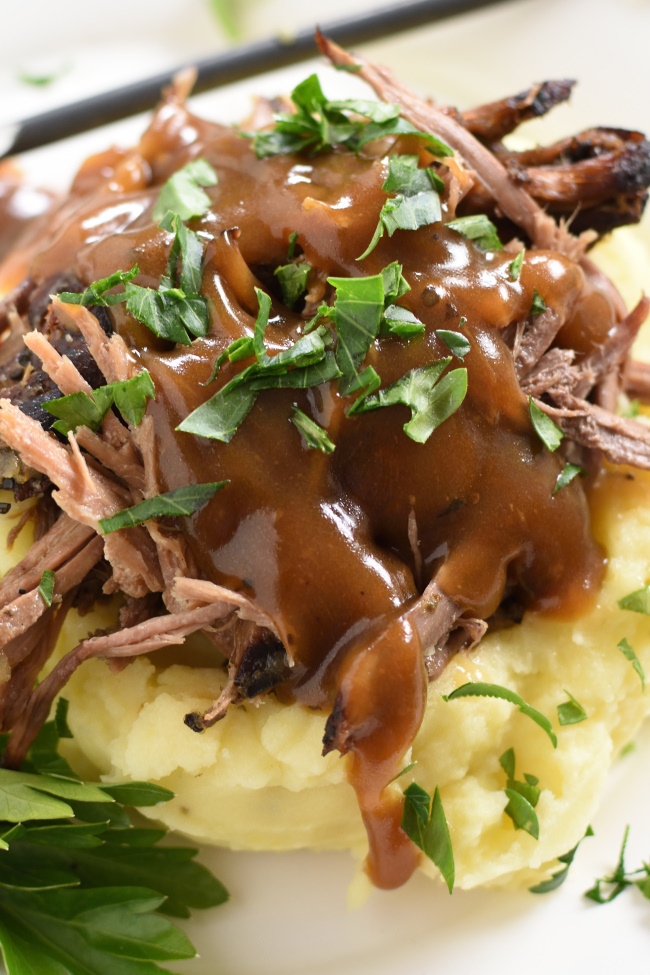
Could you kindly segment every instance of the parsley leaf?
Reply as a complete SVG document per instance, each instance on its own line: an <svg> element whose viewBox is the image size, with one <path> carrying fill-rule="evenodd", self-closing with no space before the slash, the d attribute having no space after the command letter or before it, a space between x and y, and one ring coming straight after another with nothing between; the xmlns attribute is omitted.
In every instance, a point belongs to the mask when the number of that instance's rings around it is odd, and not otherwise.
<svg viewBox="0 0 650 975"><path fill-rule="evenodd" d="M455 877L455 867L449 831L438 787L436 786L433 798L417 783L413 783L404 791L404 803L401 826L409 837L439 869L451 894L453 889Z"/></svg>
<svg viewBox="0 0 650 975"><path fill-rule="evenodd" d="M53 415L60 418L53 426L58 431L66 435L80 426L86 426L93 430L99 429L106 414L113 405L117 407L124 418L134 426L138 426L144 417L147 400L155 398L155 390L149 372L145 369L129 380L108 384L93 391L90 395L83 392L77 392L49 401L42 405Z"/></svg>
<svg viewBox="0 0 650 975"><path fill-rule="evenodd" d="M381 407L402 404L410 407L412 414L411 420L404 424L404 432L413 440L419 443L425 443L434 431L459 408L463 401L467 390L467 371L463 369L453 370L442 379L439 378L451 360L451 356L423 367L414 369L386 388L366 396L356 408L355 412L364 413Z"/></svg>
<svg viewBox="0 0 650 975"><path fill-rule="evenodd" d="M563 726L576 724L586 720L588 716L583 706L565 689L565 692L568 696L569 700L557 706L559 724Z"/></svg>
<svg viewBox="0 0 650 975"><path fill-rule="evenodd" d="M99 519L99 526L105 535L126 527L132 527L157 517L167 517L188 516L203 507L215 494L229 483L228 481L188 485L143 501L110 517Z"/></svg>
<svg viewBox="0 0 650 975"><path fill-rule="evenodd" d="M509 265L509 274L511 281L515 281L519 279L521 272L525 251L521 250Z"/></svg>
<svg viewBox="0 0 650 975"><path fill-rule="evenodd" d="M555 496L560 490L566 486L578 475L583 476L587 473L584 469L577 465L570 463L566 463L557 478L554 488L552 492L552 496Z"/></svg>
<svg viewBox="0 0 650 975"><path fill-rule="evenodd" d="M160 221L168 211L178 215L181 221L204 215L211 205L211 199L202 187L217 185L218 178L214 170L204 158L198 158L187 164L171 176L163 186L152 212L152 218L156 221Z"/></svg>
<svg viewBox="0 0 650 975"><path fill-rule="evenodd" d="M38 590L46 605L46 606L50 607L52 604L55 580L55 573L51 570L44 570L39 585Z"/></svg>
<svg viewBox="0 0 650 975"><path fill-rule="evenodd" d="M273 273L278 279L282 293L284 303L288 308L293 309L296 303L305 291L307 287L307 279L312 266L305 262L299 263L291 263L277 267Z"/></svg>
<svg viewBox="0 0 650 975"><path fill-rule="evenodd" d="M558 856L557 860L564 865L561 869L552 874L551 878L536 885L529 888L530 892L536 894L543 894L551 892L560 887L565 881L574 858L582 840L579 840L575 846L565 854ZM595 835L592 828L589 825L582 839Z"/></svg>
<svg viewBox="0 0 650 975"><path fill-rule="evenodd" d="M562 431L547 414L542 411L533 400L532 396L529 396L529 412L532 424L537 434L549 451L553 452L559 447L564 435Z"/></svg>
<svg viewBox="0 0 650 975"><path fill-rule="evenodd" d="M387 200L381 210L377 227L367 248L356 260L364 259L374 248L386 230L391 237L396 229L408 229L413 230L440 221L442 217L440 198L436 188L438 178L432 169L426 168L418 168L418 155L390 155L389 160L389 173L382 187L385 192L395 192L395 196Z"/></svg>
<svg viewBox="0 0 650 975"><path fill-rule="evenodd" d="M634 669L640 679L643 692L645 689L645 675L643 667L634 650L625 637L617 645L618 649L623 653L627 660L631 662Z"/></svg>
<svg viewBox="0 0 650 975"><path fill-rule="evenodd" d="M534 287L533 292L530 314L534 316L546 310L546 304L544 300L540 295Z"/></svg>
<svg viewBox="0 0 650 975"><path fill-rule="evenodd" d="M618 606L622 609L628 610L648 615L650 615L650 586L646 586L629 594L618 600Z"/></svg>
<svg viewBox="0 0 650 975"><path fill-rule="evenodd" d="M328 278L328 282L336 288L336 299L333 307L321 306L321 310L331 319L335 326L338 340L335 355L337 364L341 372L339 383L339 391L344 395L358 391L363 385L358 374L358 369L378 333L384 310L384 285L382 274L353 278Z"/></svg>
<svg viewBox="0 0 650 975"><path fill-rule="evenodd" d="M469 682L457 688L448 695L443 695L443 700L448 701L463 697L491 697L505 700L517 706L520 711L534 721L547 735L556 749L557 745L557 738L548 719L545 715L526 703L524 699L515 692L496 684L477 682Z"/></svg>
<svg viewBox="0 0 650 975"><path fill-rule="evenodd" d="M458 358L462 361L471 349L470 343L466 336L459 332L451 330L442 329L438 329L435 333L437 337L441 339L450 351Z"/></svg>
<svg viewBox="0 0 650 975"><path fill-rule="evenodd" d="M259 308L253 337L246 337L236 340L218 357L212 379L216 376L219 367L227 359L234 361L255 355L256 360L189 415L177 428L181 431L229 443L254 404L259 391L270 388L308 388L336 378L341 375L333 353L328 350L333 341L329 330L322 326L298 339L293 345L272 357L268 355L263 341L271 306L270 297L256 288Z"/></svg>
<svg viewBox="0 0 650 975"><path fill-rule="evenodd" d="M400 117L400 106L360 99L332 101L325 97L316 74L312 74L295 87L291 94L295 109L293 113L282 113L274 115L274 129L245 136L253 139L253 148L260 159L276 154L308 151L315 153L341 145L356 152L369 142L389 135L414 134L421 138L431 153L441 158L452 155L452 150L434 136L420 132L410 123ZM355 116L363 116L364 121L358 121Z"/></svg>
<svg viewBox="0 0 650 975"><path fill-rule="evenodd" d="M70 304L79 304L86 307L94 305L107 306L123 302L125 298L123 293L113 294L108 294L115 286L125 285L133 279L139 272L139 266L135 265L128 271L117 271L105 278L94 282L81 293L62 292L58 296L61 301Z"/></svg>
<svg viewBox="0 0 650 975"><path fill-rule="evenodd" d="M618 897L626 887L630 886L633 882L625 871L625 852L629 834L629 824L625 830L617 865L613 874L597 879L593 887L586 891L584 896L600 904L608 903Z"/></svg>
<svg viewBox="0 0 650 975"><path fill-rule="evenodd" d="M468 239L473 241L476 246L483 250L502 250L503 246L500 242L496 228L485 214L478 214L455 218L447 223L448 227L455 230Z"/></svg>
<svg viewBox="0 0 650 975"><path fill-rule="evenodd" d="M514 751L511 747L500 757L499 761L507 776L507 783L505 793L509 801L504 811L512 820L516 829L523 829L536 839L539 839L539 824L535 810L541 792L537 785L538 780L534 776L526 775L523 782L515 779L515 758Z"/></svg>
<svg viewBox="0 0 650 975"><path fill-rule="evenodd" d="M306 443L309 448L320 450L328 455L334 451L335 445L331 440L325 430L296 406L293 406L294 414L290 419L303 436Z"/></svg>
<svg viewBox="0 0 650 975"><path fill-rule="evenodd" d="M422 334L426 331L425 327L421 321L408 309L402 306L392 304L385 308L384 314L380 326L380 334L392 334L405 339L409 339Z"/></svg>
<svg viewBox="0 0 650 975"><path fill-rule="evenodd" d="M42 728L28 755L27 767L39 762L65 771L65 777L4 770L0 773L0 820L5 820L0 841L0 946L9 975L63 975L68 972L75 975L152 975L163 970L157 964L195 956L187 936L160 914L188 917L190 907L212 907L228 899L226 890L204 867L193 862L196 850L156 846L166 831L133 827L126 812L113 799L148 806L172 797L167 789L146 783L128 783L101 787L80 782L57 752L60 730L68 734L65 702L58 704L56 718ZM22 818L9 828L13 816Z"/></svg>

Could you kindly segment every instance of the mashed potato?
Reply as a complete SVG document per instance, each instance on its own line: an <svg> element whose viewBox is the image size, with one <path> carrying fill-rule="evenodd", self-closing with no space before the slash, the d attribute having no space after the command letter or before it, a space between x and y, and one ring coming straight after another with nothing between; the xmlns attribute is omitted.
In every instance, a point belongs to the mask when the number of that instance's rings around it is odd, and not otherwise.
<svg viewBox="0 0 650 975"><path fill-rule="evenodd" d="M421 729L405 761L418 763L391 788L402 788L414 779L430 792L438 785L449 824L455 859L457 886L536 882L581 838L596 808L610 764L636 732L650 709L650 693L644 693L638 674L616 645L625 637L650 676L650 629L646 616L619 609L616 600L648 583L650 540L650 475L618 469L601 481L592 498L594 532L608 554L607 574L596 605L581 619L568 622L528 615L521 625L487 636L475 651L458 654L429 689L427 709ZM170 653L133 660L118 674L98 660L87 661L66 687L77 766L85 773L98 772L104 780L145 779L158 782L176 792L176 799L148 813L195 840L241 849L350 848L361 861L368 844L354 792L346 779L346 759L334 753L321 757L324 715L299 706L283 707L273 696L229 710L223 721L199 736L182 724L185 713L205 710L220 691L226 671L172 663ZM619 282L629 303L637 299L639 284L650 279L649 253L638 231L621 231L599 248L601 265ZM498 758L511 746L515 750L517 778L533 773L539 780L539 841L518 829L504 813L506 780ZM466 699L444 702L442 695L469 681L497 683L515 691L552 720L559 741L556 751L541 729L512 705L496 699ZM112 624L116 606L107 605L82 618L70 612L59 641L58 657L92 630ZM557 708L571 693L589 716L579 724L559 727ZM22 556L30 543L25 529L11 552L2 556L8 567ZM649 359L650 336L647 331L635 353ZM423 858L422 869L437 876L435 866ZM180 648L173 659L187 659L188 649ZM4 518L4 532L12 526L11 518Z"/></svg>

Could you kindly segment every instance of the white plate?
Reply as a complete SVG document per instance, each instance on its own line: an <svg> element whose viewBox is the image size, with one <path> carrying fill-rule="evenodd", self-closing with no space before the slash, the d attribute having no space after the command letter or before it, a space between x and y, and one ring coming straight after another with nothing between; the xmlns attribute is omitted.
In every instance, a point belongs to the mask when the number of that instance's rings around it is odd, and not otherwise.
<svg viewBox="0 0 650 975"><path fill-rule="evenodd" d="M479 891L452 895L419 875L392 893L374 892L364 907L349 914L345 897L354 866L347 854L251 854L206 850L201 855L229 887L232 901L215 911L197 915L186 926L202 957L173 968L189 975L330 975L392 975L452 971L457 975L481 972L606 972L613 966L638 969L650 934L650 905L635 891L628 891L609 907L598 907L581 896L593 879L614 866L625 824L632 823L629 863L637 865L648 852L648 826L650 734L645 733L636 751L618 762L594 825L596 836L583 844L565 886L553 895L538 898L525 892ZM366 47L366 55L391 65L406 82L440 100L463 107L515 93L545 78L575 77L581 81L570 106L558 108L550 118L527 125L527 137L546 141L598 123L650 131L650 3L641 0L518 0ZM207 0L112 0L110 16L105 6L65 0L45 9L39 0L25 0L4 10L0 54L0 121L7 121L206 53L224 41L206 10ZM65 187L82 156L115 141L129 142L141 128L143 120L134 120L33 153L23 161L31 178ZM340 0L308 4L291 0L240 0L238 8L250 36L343 15L370 2ZM306 65L195 99L195 110L231 121L245 113L250 93L273 94L287 90L310 69ZM68 71L48 89L30 89L16 80L17 68L36 70L65 67Z"/></svg>

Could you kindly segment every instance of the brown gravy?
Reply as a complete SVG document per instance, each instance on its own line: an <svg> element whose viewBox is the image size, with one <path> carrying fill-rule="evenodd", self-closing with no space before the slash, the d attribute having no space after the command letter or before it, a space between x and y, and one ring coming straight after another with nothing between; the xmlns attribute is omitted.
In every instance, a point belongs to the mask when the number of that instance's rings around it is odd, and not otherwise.
<svg viewBox="0 0 650 975"><path fill-rule="evenodd" d="M327 714L337 703L350 727L350 775L370 837L369 873L381 888L402 884L417 863L417 851L400 828L401 804L387 787L417 731L423 714L426 680L419 637L403 616L431 577L473 617L488 618L511 591L530 609L572 617L584 608L601 581L603 559L591 535L588 505L579 479L551 497L563 461L545 449L533 430L502 330L528 316L535 288L550 307L562 308L586 350L591 343L583 325L588 315L594 335L605 335L615 318L609 300L588 282L577 265L555 253L530 251L517 281L508 274L513 254L483 252L442 223L384 238L367 260L356 261L373 234L385 196L386 157L364 158L337 152L310 159L286 155L258 161L248 142L229 131L186 116L156 121L134 155L106 154L87 163L45 244L31 259L30 273L38 279L69 269L88 282L138 263L137 283L158 287L171 238L150 221L151 206L167 176L193 156L203 155L219 173L210 214L190 224L207 242L203 292L211 299L212 331L209 337L171 349L116 305L115 324L156 383L156 398L148 408L154 418L160 479L165 491L191 483L229 479L230 485L184 525L195 557L205 577L249 594L274 621L294 668L282 695ZM422 445L411 441L401 429L411 414L401 405L347 419L350 399L341 398L334 383L303 391L264 391L229 445L177 432L175 427L242 367L226 364L215 385L205 387L217 356L234 338L251 333L257 309L253 286L286 260L289 237L295 230L305 258L318 272L310 283L315 292L328 275L374 274L396 259L412 289L401 301L427 325L427 335L408 341L393 337L378 339L367 357L385 384L449 354L434 330L462 328L472 347L464 362L469 374L468 394L460 409ZM325 428L337 447L331 457L307 448L289 418L294 403ZM283 348L299 337L304 320L275 299L266 338L271 349ZM415 517L422 570L416 563L407 529ZM400 151L418 151L406 142Z"/></svg>

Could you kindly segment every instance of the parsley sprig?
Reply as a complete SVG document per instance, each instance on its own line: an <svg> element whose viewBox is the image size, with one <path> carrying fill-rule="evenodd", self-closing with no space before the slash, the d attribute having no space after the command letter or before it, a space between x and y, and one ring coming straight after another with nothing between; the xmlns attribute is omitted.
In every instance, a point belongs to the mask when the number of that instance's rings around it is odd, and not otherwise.
<svg viewBox="0 0 650 975"><path fill-rule="evenodd" d="M333 101L326 98L316 74L312 74L293 89L291 96L295 111L291 113L281 113L274 115L274 129L252 135L243 133L253 139L253 148L259 158L280 154L309 151L315 153L341 146L356 152L368 143L386 136L417 135L431 153L440 158L452 155L453 151L433 135L422 132L400 116L401 106L386 103L359 99Z"/></svg>
<svg viewBox="0 0 650 975"><path fill-rule="evenodd" d="M541 792L538 787L539 779L535 776L525 772L523 781L515 779L515 755L514 748L510 748L499 757L499 762L507 777L505 792L508 799L508 803L504 811L511 819L516 830L520 829L526 831L535 839L539 839L539 821L535 811Z"/></svg>
<svg viewBox="0 0 650 975"><path fill-rule="evenodd" d="M190 345L193 337L201 337L209 334L210 322L207 300L200 292L203 274L203 244L197 234L187 228L182 221L205 214L211 201L201 186L217 184L217 176L205 159L197 159L173 174L163 187L152 213L154 219L160 221L159 226L173 235L166 271L157 289L135 285L132 279L140 272L137 265L127 271L118 271L106 278L93 283L80 294L62 293L59 298L64 302L85 305L112 305L125 302L128 311L160 338L179 344ZM125 286L123 292L112 292L119 285Z"/></svg>
<svg viewBox="0 0 650 975"><path fill-rule="evenodd" d="M271 388L308 388L335 378L341 374L330 347L333 341L330 331L322 325L307 335L301 337L291 346L272 357L268 355L264 341L272 300L260 289L256 289L259 309L253 336L245 336L232 343L217 359L212 380L225 361L237 362L254 356L255 360L203 404L187 416L177 428L181 431L228 443L252 408L261 390Z"/></svg>
<svg viewBox="0 0 650 975"><path fill-rule="evenodd" d="M453 889L455 878L455 866L449 830L438 787L436 787L432 798L418 783L413 783L404 791L404 804L401 825L409 837L439 869L451 894Z"/></svg>
<svg viewBox="0 0 650 975"><path fill-rule="evenodd" d="M64 975L115 975L150 975L167 970L158 965L192 957L196 954L187 937L165 916L188 917L191 908L213 907L227 900L227 891L205 868L194 862L195 850L158 845L166 832L162 829L134 827L126 810L118 802L150 807L173 797L167 789L146 783L100 786L81 782L57 750L60 737L71 737L66 721L66 704L60 701L55 719L44 725L21 772L3 770L0 774L0 947L8 975Z"/></svg>
<svg viewBox="0 0 650 975"><path fill-rule="evenodd" d="M393 155L389 156L389 173L381 188L386 192L395 194L382 206L377 227L367 248L357 259L362 260L370 254L386 231L390 237L398 229L414 230L437 222L442 219L441 201L439 191L444 189L444 183L432 168L418 168L419 159L417 155Z"/></svg>
<svg viewBox="0 0 650 975"><path fill-rule="evenodd" d="M599 904L609 903L619 896L625 889L634 885L646 899L650 899L650 863L642 863L641 867L629 872L625 867L625 856L630 828L628 824L625 830L616 868L612 873L596 880L594 886L585 892L585 897Z"/></svg>
<svg viewBox="0 0 650 975"><path fill-rule="evenodd" d="M43 405L47 411L59 418L53 425L54 429L64 434L75 431L80 426L85 426L95 431L99 429L105 416L112 407L116 406L124 418L134 426L138 426L145 415L147 399L154 399L155 393L153 382L147 370L143 368L142 372L128 380L105 385L88 394L84 392L77 392L49 401Z"/></svg>

